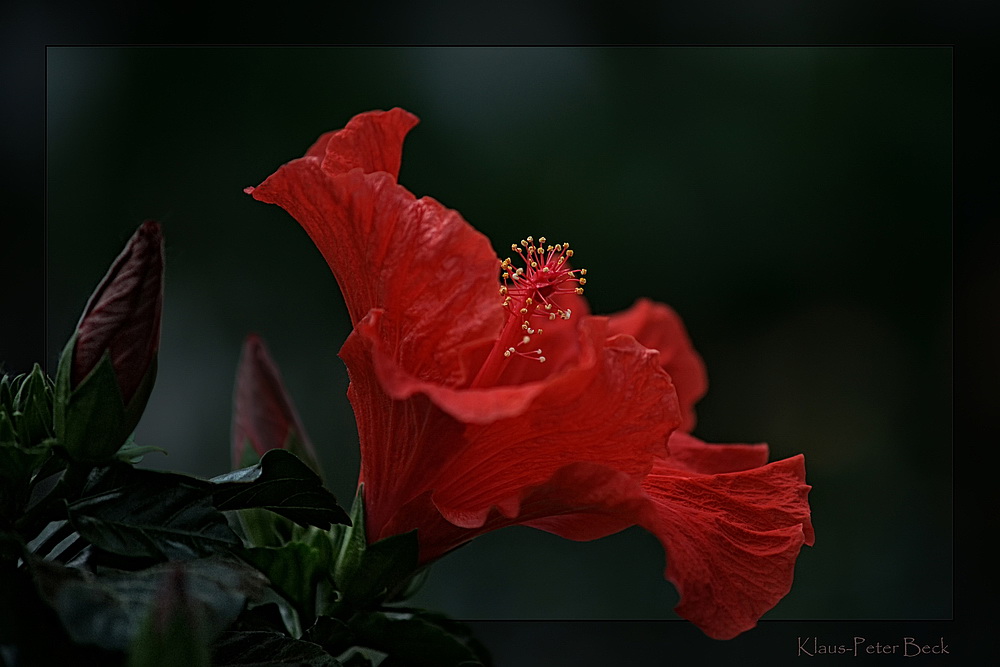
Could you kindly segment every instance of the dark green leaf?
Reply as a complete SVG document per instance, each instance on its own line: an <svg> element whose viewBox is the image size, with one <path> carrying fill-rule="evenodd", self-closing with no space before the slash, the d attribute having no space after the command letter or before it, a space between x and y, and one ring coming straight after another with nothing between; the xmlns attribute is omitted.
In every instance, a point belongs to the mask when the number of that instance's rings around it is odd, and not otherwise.
<svg viewBox="0 0 1000 667"><path fill-rule="evenodd" d="M341 539L341 548L337 557L334 573L335 584L342 595L351 598L355 597L358 586L351 583L358 575L362 568L362 562L367 545L365 526L364 492L364 485L360 484L351 512L351 526L345 529Z"/></svg>
<svg viewBox="0 0 1000 667"><path fill-rule="evenodd" d="M27 550L31 553L46 560L56 560L81 537L66 520L52 521L34 538L27 545Z"/></svg>
<svg viewBox="0 0 1000 667"><path fill-rule="evenodd" d="M49 446L39 445L28 448L23 448L11 443L0 443L0 519L5 517L12 522L20 518L29 500L30 483L35 473L49 454Z"/></svg>
<svg viewBox="0 0 1000 667"><path fill-rule="evenodd" d="M370 659L360 652L358 651L353 651L345 658L340 658L344 667L372 667L373 665ZM379 663L379 667L386 663L383 661Z"/></svg>
<svg viewBox="0 0 1000 667"><path fill-rule="evenodd" d="M79 461L103 461L114 455L125 441L134 426L127 423L124 404L117 378L107 351L97 365L80 383L75 389L70 390L68 368L70 364L65 351L57 373L54 409L56 436L72 457Z"/></svg>
<svg viewBox="0 0 1000 667"><path fill-rule="evenodd" d="M284 666L341 667L341 663L317 645L306 641L294 639L282 634L256 631L224 632L214 646L212 665L219 667L279 667Z"/></svg>
<svg viewBox="0 0 1000 667"><path fill-rule="evenodd" d="M345 512L337 503L333 494L323 487L321 479L304 463L288 451L273 448L265 453L258 465L236 471L211 479L215 483L214 500L217 508L222 511L249 508L263 508L281 515L303 526L315 526L328 529L332 524L349 524L350 520Z"/></svg>
<svg viewBox="0 0 1000 667"><path fill-rule="evenodd" d="M109 653L97 648L74 644L64 630L56 613L41 597L37 585L26 568L19 569L0 567L0 648L0 664L31 666L68 665L100 665L104 667L114 667L120 660L116 654ZM5 657L11 662L2 662Z"/></svg>
<svg viewBox="0 0 1000 667"><path fill-rule="evenodd" d="M27 537L36 536L50 521L63 520L66 516L66 497L78 497L86 475L81 476L79 470L70 470L67 466L67 460L60 447L53 446L33 472L28 499L22 516L17 519L16 525L21 534Z"/></svg>
<svg viewBox="0 0 1000 667"><path fill-rule="evenodd" d="M100 549L123 556L154 558L164 560L187 559L205 556L239 545L239 539L229 526L224 516L212 504L210 484L181 475L136 469L120 464L103 468L95 472L82 497L68 505L67 512L70 520L79 533Z"/></svg>
<svg viewBox="0 0 1000 667"><path fill-rule="evenodd" d="M288 628L282 615L282 608L277 602L267 602L249 608L241 614L229 630L252 631L260 631L284 633L288 633Z"/></svg>
<svg viewBox="0 0 1000 667"><path fill-rule="evenodd" d="M46 459L50 452L49 443L41 444L26 448L6 443L0 443L0 480L10 483L21 483L25 485L31 481L37 469Z"/></svg>
<svg viewBox="0 0 1000 667"><path fill-rule="evenodd" d="M280 547L257 547L238 550L237 554L248 563L260 571L269 579L274 590L294 606L304 624L310 624L316 613L317 588L320 582L329 579L332 565L332 551L328 545L324 550L320 541L315 546L302 542L293 542Z"/></svg>
<svg viewBox="0 0 1000 667"><path fill-rule="evenodd" d="M169 563L138 571L99 570L97 574L52 563L32 560L31 567L42 593L56 612L74 641L115 650L127 650L150 610L159 598L165 577L175 576L179 567L183 572L187 605L198 604L207 636L211 639L233 622L249 599L258 599L267 584L257 571L238 561L214 557L206 559Z"/></svg>
<svg viewBox="0 0 1000 667"><path fill-rule="evenodd" d="M415 530L403 534L391 536L367 546L362 561L362 571L356 580L363 583L362 587L378 598L395 597L395 593L405 588L417 570L419 547Z"/></svg>
<svg viewBox="0 0 1000 667"><path fill-rule="evenodd" d="M340 655L354 645L353 633L344 621L327 616L318 616L313 625L306 629L302 638L321 646L328 652L334 655Z"/></svg>
<svg viewBox="0 0 1000 667"><path fill-rule="evenodd" d="M462 622L448 617L441 613L427 610L414 611L414 616L436 625L457 638L472 650L482 664L488 666L492 665L492 658L488 650L474 635L471 629Z"/></svg>
<svg viewBox="0 0 1000 667"><path fill-rule="evenodd" d="M430 569L426 567L418 571L408 580L404 586L398 588L396 593L386 600L391 603L400 602L407 600L416 594L423 586L429 575Z"/></svg>
<svg viewBox="0 0 1000 667"><path fill-rule="evenodd" d="M489 666L488 657L480 655L461 638L431 620L408 614L398 614L390 612L368 612L355 615L349 623L357 638L358 644L386 653L396 661L392 664L406 665L410 667L458 667L462 665Z"/></svg>
<svg viewBox="0 0 1000 667"><path fill-rule="evenodd" d="M260 547L278 547L284 545L290 540L297 525L284 517L265 509L257 508L248 508L235 511L235 516L238 522L238 526L247 546Z"/></svg>
<svg viewBox="0 0 1000 667"><path fill-rule="evenodd" d="M161 448L153 446L141 446L136 444L133 435L130 435L126 441L119 450L115 453L114 458L120 461L131 464L135 464L141 461L146 454L155 452L165 454L168 452Z"/></svg>
<svg viewBox="0 0 1000 667"><path fill-rule="evenodd" d="M335 583L344 600L360 605L383 600L405 589L417 571L419 550L416 531L391 536L368 546L364 528L363 487L359 492L352 510L352 527L346 529L334 573Z"/></svg>

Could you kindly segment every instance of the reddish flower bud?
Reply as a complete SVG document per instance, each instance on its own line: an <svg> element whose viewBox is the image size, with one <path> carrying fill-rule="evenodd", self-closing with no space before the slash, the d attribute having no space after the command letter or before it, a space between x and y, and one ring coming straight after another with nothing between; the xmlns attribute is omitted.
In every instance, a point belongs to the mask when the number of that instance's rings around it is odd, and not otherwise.
<svg viewBox="0 0 1000 667"><path fill-rule="evenodd" d="M155 379L163 293L163 242L159 224L149 220L139 227L90 298L74 334L63 351L57 372L54 402L54 422L56 435L73 457L82 460L102 460L113 455L129 437L143 413Z"/></svg>
<svg viewBox="0 0 1000 667"><path fill-rule="evenodd" d="M233 468L242 467L253 461L253 456L247 449L248 442L259 459L267 450L281 448L288 449L301 458L319 475L320 470L314 450L295 408L286 390L279 371L261 338L254 334L249 334L244 343L237 373L234 398L231 451Z"/></svg>
<svg viewBox="0 0 1000 667"><path fill-rule="evenodd" d="M153 361L159 346L163 285L163 244L160 224L148 220L142 224L129 241L89 300L77 328L77 334L71 370L71 388L75 389L96 366L107 350L122 394L123 404L129 405Z"/></svg>

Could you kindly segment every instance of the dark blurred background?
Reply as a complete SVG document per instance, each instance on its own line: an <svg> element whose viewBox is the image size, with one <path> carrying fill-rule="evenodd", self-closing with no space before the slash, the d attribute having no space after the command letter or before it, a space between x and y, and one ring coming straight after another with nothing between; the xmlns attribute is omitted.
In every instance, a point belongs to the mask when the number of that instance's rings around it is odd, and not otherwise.
<svg viewBox="0 0 1000 667"><path fill-rule="evenodd" d="M422 118L406 142L400 181L418 195L430 195L460 212L500 249L530 233L572 242L580 265L588 267L588 294L595 312L614 313L643 295L672 304L682 316L709 369L710 390L699 406L696 434L711 442L769 442L775 459L805 453L818 543L802 551L793 589L766 619L946 619L952 616L951 274L952 270L952 49L941 47L760 48L176 48L50 47L46 49L46 362L50 372L90 293L135 227L147 217L162 221L166 235L167 274L159 377L136 439L170 451L143 464L209 476L227 471L231 386L242 338L251 330L265 337L316 445L337 498L349 504L358 471L357 439L338 350L350 329L337 285L302 229L281 209L256 202L242 192L358 112L401 105ZM583 545L515 527L485 536L436 564L417 602L465 619L670 619L677 595L662 577L665 556L655 538L637 529Z"/></svg>

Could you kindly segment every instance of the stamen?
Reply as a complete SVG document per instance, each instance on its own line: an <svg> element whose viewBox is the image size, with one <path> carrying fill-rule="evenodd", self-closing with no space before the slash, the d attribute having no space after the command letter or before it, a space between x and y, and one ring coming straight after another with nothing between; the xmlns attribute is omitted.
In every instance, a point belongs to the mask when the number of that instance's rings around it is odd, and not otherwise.
<svg viewBox="0 0 1000 667"><path fill-rule="evenodd" d="M541 327L533 328L530 323L531 318L570 320L572 309L559 307L560 295L582 294L586 279L586 269L570 269L568 261L574 254L567 243L548 245L545 237L539 237L536 244L534 237L529 236L517 243L511 244L511 251L519 257L523 266L515 267L511 256L501 260L500 276L503 283L499 288L500 303L509 312L509 319L494 347L473 382L472 387L489 385L499 378L507 360L516 355L542 363L546 361L541 348L523 352L523 347L531 342L532 337L542 333Z"/></svg>
<svg viewBox="0 0 1000 667"><path fill-rule="evenodd" d="M545 245L545 237L540 237L536 246L533 237L529 236L519 244L512 244L511 248L521 259L525 266L515 268L510 256L501 262L501 278L505 281L500 296L511 296L510 302L504 301L505 308L518 315L548 315L555 307L555 314L566 319L565 312L554 304L553 298L561 294L575 293L582 294L582 286L586 282L584 269L566 269L567 260L574 255L568 244ZM570 282L576 282L580 287L570 287ZM545 309L545 313L537 312L539 306Z"/></svg>

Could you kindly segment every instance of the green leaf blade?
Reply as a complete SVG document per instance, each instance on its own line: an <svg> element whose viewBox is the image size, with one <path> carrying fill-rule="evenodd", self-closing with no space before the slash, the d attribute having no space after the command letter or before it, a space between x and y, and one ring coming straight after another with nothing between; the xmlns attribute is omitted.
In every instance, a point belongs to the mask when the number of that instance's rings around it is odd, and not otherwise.
<svg viewBox="0 0 1000 667"><path fill-rule="evenodd" d="M100 473L82 498L68 504L67 516L79 533L100 549L122 556L163 560L184 560L212 555L239 545L240 539L230 528L224 515L215 508L207 485L189 477L112 465Z"/></svg>
<svg viewBox="0 0 1000 667"><path fill-rule="evenodd" d="M345 511L337 503L335 496L324 487L319 476L293 454L280 448L267 451L258 465L229 473L212 479L214 485L213 498L215 505L220 511L254 508L263 508L278 514L304 527L312 526L327 529L336 524L350 524L350 519Z"/></svg>
<svg viewBox="0 0 1000 667"><path fill-rule="evenodd" d="M212 664L216 667L280 667L285 666L342 667L341 663L316 644L306 641L295 639L282 634L262 631L236 631L223 633L214 647Z"/></svg>
<svg viewBox="0 0 1000 667"><path fill-rule="evenodd" d="M490 667L491 659L480 646L467 643L462 637L447 629L430 617L425 618L412 614L397 614L389 612L358 613L349 624L359 644L387 654L399 663L415 667Z"/></svg>

